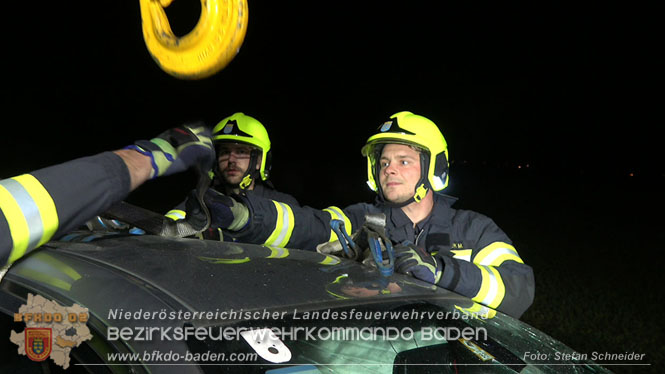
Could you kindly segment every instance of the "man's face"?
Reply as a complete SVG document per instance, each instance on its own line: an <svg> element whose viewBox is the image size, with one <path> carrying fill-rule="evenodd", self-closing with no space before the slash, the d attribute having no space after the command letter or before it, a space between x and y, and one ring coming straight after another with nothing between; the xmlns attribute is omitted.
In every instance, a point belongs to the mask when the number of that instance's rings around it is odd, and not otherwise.
<svg viewBox="0 0 665 374"><path fill-rule="evenodd" d="M380 165L379 176L379 182L386 200L393 203L402 203L412 198L415 192L416 183L420 180L421 173L420 156L419 152L409 146L400 144L386 144L383 149L379 161Z"/></svg>
<svg viewBox="0 0 665 374"><path fill-rule="evenodd" d="M249 166L251 152L254 148L248 145L232 143L224 143L218 147L218 165L222 176L226 183L232 185L238 185L247 171ZM261 158L260 155L254 168L258 169L261 162Z"/></svg>

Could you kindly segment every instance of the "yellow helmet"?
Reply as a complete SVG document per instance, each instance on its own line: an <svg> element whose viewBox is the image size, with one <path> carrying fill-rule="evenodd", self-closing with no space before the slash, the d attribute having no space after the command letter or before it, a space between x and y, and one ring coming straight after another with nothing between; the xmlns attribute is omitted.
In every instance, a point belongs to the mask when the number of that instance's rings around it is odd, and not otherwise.
<svg viewBox="0 0 665 374"><path fill-rule="evenodd" d="M217 149L221 143L240 143L247 144L257 149L261 154L261 164L259 170L261 180L267 180L269 176L271 156L270 155L271 143L267 132L262 123L252 117L240 112L237 112L219 122L212 130L212 140ZM253 167L249 167L245 180L240 184L243 189L251 183ZM251 158L250 165L255 165L258 158L258 154L253 154Z"/></svg>
<svg viewBox="0 0 665 374"><path fill-rule="evenodd" d="M421 178L416 186L413 199L418 202L425 196L430 187L435 191L443 190L448 184L448 150L446 141L436 124L427 118L407 111L403 111L392 115L378 128L379 132L369 137L361 151L363 156L367 157L368 184L370 188L378 193L382 200L383 196L378 180L379 165L378 161L384 144L402 144L414 146L421 150Z"/></svg>

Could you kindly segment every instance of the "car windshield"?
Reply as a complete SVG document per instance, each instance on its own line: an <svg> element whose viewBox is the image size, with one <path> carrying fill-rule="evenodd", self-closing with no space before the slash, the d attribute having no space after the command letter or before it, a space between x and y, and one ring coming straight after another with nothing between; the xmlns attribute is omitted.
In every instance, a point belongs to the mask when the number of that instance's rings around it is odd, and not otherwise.
<svg viewBox="0 0 665 374"><path fill-rule="evenodd" d="M390 300L385 302L361 304L356 303L336 308L298 308L276 311L257 310L236 312L236 322L222 325L208 325L208 340L188 339L190 351L202 355L208 352L226 352L230 354L242 354L251 360L234 365L243 365L243 372L254 373L505 373L588 373L607 372L559 342L514 319L503 316L478 305L456 305L448 298L418 299ZM233 369L233 365L220 368L202 366L208 372L222 372Z"/></svg>

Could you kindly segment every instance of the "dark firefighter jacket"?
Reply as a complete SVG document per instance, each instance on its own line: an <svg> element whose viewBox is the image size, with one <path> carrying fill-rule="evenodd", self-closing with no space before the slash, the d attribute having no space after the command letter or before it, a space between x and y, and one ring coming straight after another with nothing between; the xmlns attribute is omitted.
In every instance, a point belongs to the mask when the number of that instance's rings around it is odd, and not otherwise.
<svg viewBox="0 0 665 374"><path fill-rule="evenodd" d="M114 203L125 198L130 190L130 176L126 166L120 157L110 152L105 152L97 155L78 159L11 178L0 180L0 266L18 259L28 252L54 237L58 237L79 226L95 215L106 210Z"/></svg>
<svg viewBox="0 0 665 374"><path fill-rule="evenodd" d="M249 196L243 198L250 211L250 222L242 231L226 234L234 236L239 241L310 250L314 250L318 244L338 239L330 227L331 218L344 220L348 234L354 232L363 225L365 214L386 213L386 233L393 243L401 243L407 240L425 249L445 265L439 286L471 298L476 302L516 317L520 317L532 303L534 295L534 279L532 269L523 262L507 235L489 218L473 211L452 209L451 205L456 199L443 195L435 194L433 212L414 229L413 224L401 209L364 203L354 204L342 210L336 207L319 210L308 207L291 206L280 202Z"/></svg>
<svg viewBox="0 0 665 374"><path fill-rule="evenodd" d="M291 195L278 191L261 183L256 183L252 190L244 191L243 193L248 196L257 196L263 198L281 202L290 206L300 206L296 198ZM233 241L233 238L223 234L222 230L218 228L212 227L195 236L201 239L227 241ZM165 214L166 217L175 220L185 219L187 215L186 210L186 201L183 201L174 208Z"/></svg>
<svg viewBox="0 0 665 374"><path fill-rule="evenodd" d="M287 204L291 206L299 206L297 199L291 195L281 192L280 192L261 183L256 183L254 189L245 193L250 196L254 195L273 200L281 202Z"/></svg>
<svg viewBox="0 0 665 374"><path fill-rule="evenodd" d="M297 199L291 195L278 191L261 183L256 183L253 190L244 191L244 194L251 196L258 196L264 198L281 202L293 206L299 206ZM166 213L166 216L174 220L184 219L186 216L186 201L183 201L170 211Z"/></svg>

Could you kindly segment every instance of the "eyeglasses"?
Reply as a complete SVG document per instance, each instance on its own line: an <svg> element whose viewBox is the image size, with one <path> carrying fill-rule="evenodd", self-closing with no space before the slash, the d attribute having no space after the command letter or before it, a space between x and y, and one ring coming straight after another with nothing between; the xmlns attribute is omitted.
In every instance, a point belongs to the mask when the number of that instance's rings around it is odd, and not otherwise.
<svg viewBox="0 0 665 374"><path fill-rule="evenodd" d="M233 155L237 159L245 159L250 158L253 148L247 146L243 146L223 145L217 149L218 160L225 161L229 159Z"/></svg>

